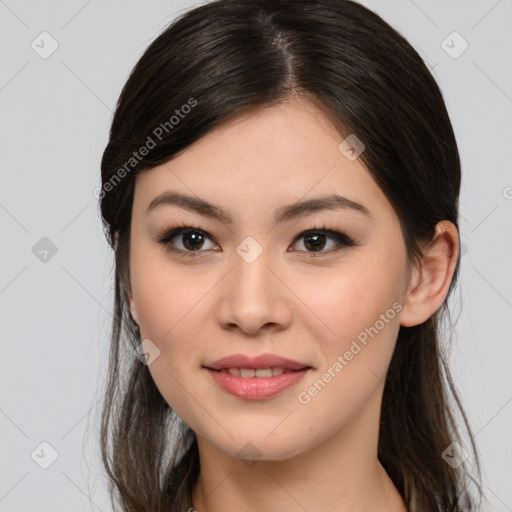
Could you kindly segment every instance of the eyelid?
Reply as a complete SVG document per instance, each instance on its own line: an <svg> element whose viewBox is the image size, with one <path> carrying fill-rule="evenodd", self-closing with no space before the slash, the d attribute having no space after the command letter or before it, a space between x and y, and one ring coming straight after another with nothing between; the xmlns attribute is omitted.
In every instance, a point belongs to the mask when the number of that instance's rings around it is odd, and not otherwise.
<svg viewBox="0 0 512 512"><path fill-rule="evenodd" d="M346 246L350 246L355 245L354 240L343 232L337 230L329 229L324 226L320 228L311 228L303 231L296 236L293 242L310 234L322 234L334 239Z"/></svg>
<svg viewBox="0 0 512 512"><path fill-rule="evenodd" d="M167 228L163 230L155 237L155 241L165 246L170 251L188 257L200 257L202 253L208 252L210 250L185 251L171 246L170 241L176 236L192 232L196 232L209 239L216 245L219 245L213 237L209 233L198 227L188 224L182 224L176 226ZM340 231L326 228L325 224L321 227L314 227L303 231L296 235L292 243L293 244L310 234L320 234L332 239L337 242L338 248L322 251L304 251L301 250L293 252L305 253L312 256L319 255L317 256L332 254L342 249L357 245L351 237Z"/></svg>

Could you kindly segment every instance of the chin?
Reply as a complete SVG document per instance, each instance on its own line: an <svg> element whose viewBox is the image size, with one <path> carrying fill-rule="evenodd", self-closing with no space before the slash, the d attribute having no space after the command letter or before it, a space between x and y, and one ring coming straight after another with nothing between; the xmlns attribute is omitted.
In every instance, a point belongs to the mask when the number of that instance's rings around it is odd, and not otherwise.
<svg viewBox="0 0 512 512"><path fill-rule="evenodd" d="M237 436L228 440L225 439L219 442L209 439L219 450L232 457L234 457L243 461L247 461L248 465L258 460L279 461L290 459L304 451L304 446L300 445L296 442L291 440L289 436L283 431L281 436L273 436L272 439L265 439L261 434L261 430L259 435L252 435L248 433L245 435L238 430Z"/></svg>

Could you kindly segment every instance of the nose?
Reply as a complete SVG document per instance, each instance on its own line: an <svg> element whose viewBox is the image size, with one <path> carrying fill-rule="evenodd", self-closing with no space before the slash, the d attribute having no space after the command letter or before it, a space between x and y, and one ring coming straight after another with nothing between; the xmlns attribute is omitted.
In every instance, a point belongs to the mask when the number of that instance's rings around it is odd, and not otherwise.
<svg viewBox="0 0 512 512"><path fill-rule="evenodd" d="M274 331L285 329L290 325L292 318L290 303L294 295L286 284L283 273L276 264L271 266L266 250L250 263L237 254L233 254L233 267L226 277L220 293L217 311L218 321L222 328L230 330L238 329L247 334L254 335L261 330L270 330Z"/></svg>

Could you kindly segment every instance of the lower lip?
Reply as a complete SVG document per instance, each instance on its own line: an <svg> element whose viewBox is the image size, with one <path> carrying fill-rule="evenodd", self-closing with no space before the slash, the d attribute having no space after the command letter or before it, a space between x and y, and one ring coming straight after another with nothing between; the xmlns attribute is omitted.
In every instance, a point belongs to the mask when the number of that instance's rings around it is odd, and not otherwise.
<svg viewBox="0 0 512 512"><path fill-rule="evenodd" d="M290 373L284 373L278 376L268 377L257 377L245 378L236 376L206 368L215 381L219 386L233 395L248 400L255 400L271 398L277 395L286 389L298 383L306 374L310 369L297 370Z"/></svg>

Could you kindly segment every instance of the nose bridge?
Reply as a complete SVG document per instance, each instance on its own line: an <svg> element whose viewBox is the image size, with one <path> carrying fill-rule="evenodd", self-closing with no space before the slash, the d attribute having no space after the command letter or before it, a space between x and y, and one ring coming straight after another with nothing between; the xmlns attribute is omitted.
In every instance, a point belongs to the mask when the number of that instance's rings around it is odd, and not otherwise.
<svg viewBox="0 0 512 512"><path fill-rule="evenodd" d="M232 256L232 270L229 277L227 288L222 295L219 320L223 325L235 324L245 331L255 333L264 325L271 323L284 325L290 321L290 315L284 292L284 286L275 275L276 270L272 268L272 256L270 251L252 237L247 237L237 246L236 251Z"/></svg>
<svg viewBox="0 0 512 512"><path fill-rule="evenodd" d="M232 277L232 293L236 293L238 301L257 301L261 307L264 303L270 305L273 298L273 285L272 280L275 279L270 269L270 251L265 247L250 235L237 246L233 259L234 270Z"/></svg>

